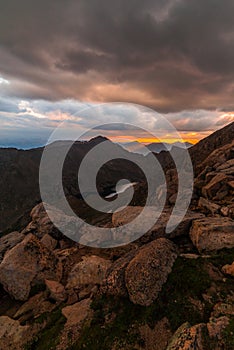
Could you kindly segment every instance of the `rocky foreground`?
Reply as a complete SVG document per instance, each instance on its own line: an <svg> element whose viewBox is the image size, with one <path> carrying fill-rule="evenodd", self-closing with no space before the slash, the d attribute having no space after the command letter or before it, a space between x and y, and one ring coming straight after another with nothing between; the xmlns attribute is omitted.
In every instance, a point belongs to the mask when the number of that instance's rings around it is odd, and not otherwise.
<svg viewBox="0 0 234 350"><path fill-rule="evenodd" d="M119 248L111 249L94 249L76 244L64 236L54 228L46 214L42 204L38 204L31 212L31 222L21 230L7 234L0 239L0 349L44 349L78 349L127 350L133 349L164 350L205 350L234 349L234 158L234 142L222 145L207 155L197 167L193 200L186 216L175 231L167 235L165 229L174 195L172 185L167 207L154 227L138 241ZM140 212L141 206L128 207L124 214L113 214L112 219L113 225L118 226L129 221ZM173 171L169 172L168 177L173 179Z"/></svg>

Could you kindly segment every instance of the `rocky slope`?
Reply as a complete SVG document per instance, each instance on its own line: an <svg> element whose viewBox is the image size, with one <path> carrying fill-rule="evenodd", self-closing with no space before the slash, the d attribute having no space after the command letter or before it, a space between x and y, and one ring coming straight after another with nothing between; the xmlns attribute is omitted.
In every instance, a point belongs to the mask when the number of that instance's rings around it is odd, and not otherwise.
<svg viewBox="0 0 234 350"><path fill-rule="evenodd" d="M64 236L54 228L47 216L42 204L38 204L30 213L30 223L18 232L13 232L0 238L0 349L27 349L38 350L42 349L73 350L85 349L122 350L192 350L229 350L234 349L234 225L233 215L234 147L232 134L225 137L223 142L214 141L214 136L203 141L204 145L215 142L216 147L206 146L210 150L197 166L193 200L186 216L175 231L167 235L164 230L171 211L170 202L154 227L137 241L122 247L113 249L95 249L76 244ZM141 211L140 198L135 198L135 207L129 206L125 212L113 214L112 219L113 226L119 226L131 220ZM168 177L171 199L174 189L174 171ZM218 131L218 138L229 129Z"/></svg>

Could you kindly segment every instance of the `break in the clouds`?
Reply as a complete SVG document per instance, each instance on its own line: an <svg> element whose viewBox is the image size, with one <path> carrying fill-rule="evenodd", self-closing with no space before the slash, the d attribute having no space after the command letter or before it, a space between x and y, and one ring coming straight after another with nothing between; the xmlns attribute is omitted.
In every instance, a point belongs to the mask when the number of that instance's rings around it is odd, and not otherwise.
<svg viewBox="0 0 234 350"><path fill-rule="evenodd" d="M164 116L179 132L181 137L186 141L193 143L206 136L211 132L233 120L234 114L229 112L201 110L191 111L172 112L161 115L150 109L144 108L138 105L122 103L97 104L91 103L79 102L75 100L50 101L42 100L24 100L16 98L0 98L0 146L23 148L30 148L45 145L55 129L62 126L61 131L54 140L59 139L74 139L79 136L79 139L87 139L99 135L103 135L108 137L114 141L120 142L137 140L145 143L151 142L156 135L160 140L170 142L178 140L177 131L175 136L175 134L171 127L165 127Z"/></svg>
<svg viewBox="0 0 234 350"><path fill-rule="evenodd" d="M95 101L102 102L112 101L133 102L149 106L161 112L172 112L195 109L214 110L218 108L232 111L234 107L234 23L233 19L234 5L233 0L147 0L143 1L137 0L78 0L41 1L27 0L10 0L1 2L0 19L0 87L2 95L28 99L60 100L70 98L91 102Z"/></svg>

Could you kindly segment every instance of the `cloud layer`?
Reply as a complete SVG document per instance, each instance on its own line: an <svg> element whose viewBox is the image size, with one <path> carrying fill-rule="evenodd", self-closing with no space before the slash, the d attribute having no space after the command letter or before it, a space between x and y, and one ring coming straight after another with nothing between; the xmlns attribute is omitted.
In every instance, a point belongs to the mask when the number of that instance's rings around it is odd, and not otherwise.
<svg viewBox="0 0 234 350"><path fill-rule="evenodd" d="M137 140L152 139L155 135L163 140L172 141L178 140L178 136L164 121L160 114L156 113L152 110L143 108L137 105L123 103L119 104L112 103L108 104L98 104L79 102L75 100L50 101L44 100L26 100L10 97L2 97L0 100L0 146L13 146L19 148L28 148L41 146L45 144L55 129L62 126L61 131L56 139L75 139L79 135L83 135L79 139L88 139L95 136L100 135L106 136L117 142L122 142ZM171 123L185 141L194 142L208 135L215 130L234 120L234 113L218 111L210 111L201 109L194 111L185 111L163 114L162 116ZM139 131L138 126L144 129ZM93 132L88 130L94 128Z"/></svg>
<svg viewBox="0 0 234 350"><path fill-rule="evenodd" d="M122 101L138 103L152 107L160 112L178 112L182 110L211 110L222 109L226 111L234 111L234 24L233 20L234 4L233 0L144 0L117 0L70 0L48 1L11 0L1 3L0 21L0 95L7 97L15 97L21 99L41 99L55 101L71 98L83 101ZM200 125L208 124L199 118L200 113L188 128L196 127L199 119Z"/></svg>

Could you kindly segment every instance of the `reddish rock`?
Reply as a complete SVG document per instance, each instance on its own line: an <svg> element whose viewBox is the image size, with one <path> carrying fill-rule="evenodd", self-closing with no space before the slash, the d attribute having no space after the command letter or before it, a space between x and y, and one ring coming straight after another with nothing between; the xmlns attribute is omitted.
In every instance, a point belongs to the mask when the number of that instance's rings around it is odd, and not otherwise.
<svg viewBox="0 0 234 350"><path fill-rule="evenodd" d="M125 271L129 263L136 255L138 251L139 250L132 250L126 254L122 257L115 261L107 271L105 282L104 286L102 290L107 294L114 295L122 297L124 297L128 296L128 292L126 287L125 278Z"/></svg>
<svg viewBox="0 0 234 350"><path fill-rule="evenodd" d="M68 306L64 307L62 310L62 314L66 317L67 321L66 325L69 326L77 325L84 321L87 317L91 315L92 313L91 308L90 310L91 299L85 299L75 304Z"/></svg>
<svg viewBox="0 0 234 350"><path fill-rule="evenodd" d="M67 297L66 292L64 286L60 283L56 281L50 280L45 280L45 283L50 293L51 298L59 302L65 301Z"/></svg>
<svg viewBox="0 0 234 350"><path fill-rule="evenodd" d="M56 248L57 244L57 240L56 240L48 234L46 234L42 237L41 242L50 250L54 250Z"/></svg>
<svg viewBox="0 0 234 350"><path fill-rule="evenodd" d="M220 217L214 217L212 218L205 218L193 221L193 223L190 232L190 237L193 243L200 252L207 252L216 251L225 248L234 248L234 221L228 218Z"/></svg>
<svg viewBox="0 0 234 350"><path fill-rule="evenodd" d="M19 243L25 238L25 235L16 231L11 233L10 233L0 238L0 262L1 262L6 252L11 249Z"/></svg>
<svg viewBox="0 0 234 350"><path fill-rule="evenodd" d="M6 253L0 267L0 282L8 293L17 300L27 300L29 296L32 287L39 284L43 284L45 279L56 279L60 278L60 267L61 267L54 254L50 251L33 235L29 234L24 240Z"/></svg>
<svg viewBox="0 0 234 350"><path fill-rule="evenodd" d="M226 265L222 267L222 272L228 275L234 276L234 262L230 265Z"/></svg>
<svg viewBox="0 0 234 350"><path fill-rule="evenodd" d="M85 286L90 285L96 285L94 284L102 285L106 276L106 272L111 265L111 261L97 256L84 256L81 261L74 266L69 274L66 289L73 289L71 288L79 289Z"/></svg>
<svg viewBox="0 0 234 350"><path fill-rule="evenodd" d="M125 276L126 285L130 299L133 303L145 306L148 306L157 299L158 295L167 279L169 274L172 270L173 265L177 257L177 250L175 245L170 241L164 238L160 238L140 248L135 257L131 260L126 269Z"/></svg>
<svg viewBox="0 0 234 350"><path fill-rule="evenodd" d="M173 336L166 350L194 350L192 349L201 350L205 350L205 345L203 339L203 332L206 328L206 324L199 324L191 327L189 323L185 323L179 328Z"/></svg>
<svg viewBox="0 0 234 350"><path fill-rule="evenodd" d="M206 198L210 198L211 199L215 197L220 189L223 183L229 182L228 181L229 178L223 173L218 173L209 183L202 188L202 193Z"/></svg>
<svg viewBox="0 0 234 350"><path fill-rule="evenodd" d="M221 207L217 204L213 203L213 202L206 199L202 197L200 197L198 204L198 208L206 212L213 214L213 215L219 212L220 208Z"/></svg>

